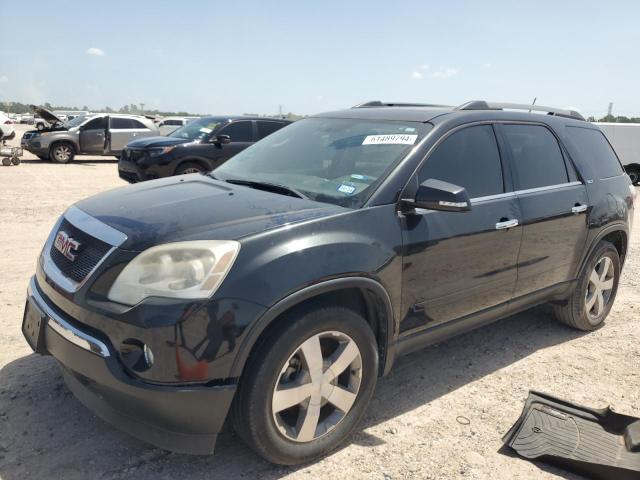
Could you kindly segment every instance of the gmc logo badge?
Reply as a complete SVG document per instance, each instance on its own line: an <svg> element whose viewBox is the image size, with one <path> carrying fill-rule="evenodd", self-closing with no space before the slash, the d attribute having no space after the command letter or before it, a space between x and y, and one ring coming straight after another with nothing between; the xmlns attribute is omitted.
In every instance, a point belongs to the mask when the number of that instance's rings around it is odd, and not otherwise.
<svg viewBox="0 0 640 480"><path fill-rule="evenodd" d="M77 251L80 246L80 243L72 238L64 231L60 231L56 236L54 244L54 247L64 255L68 259L71 261L75 260Z"/></svg>

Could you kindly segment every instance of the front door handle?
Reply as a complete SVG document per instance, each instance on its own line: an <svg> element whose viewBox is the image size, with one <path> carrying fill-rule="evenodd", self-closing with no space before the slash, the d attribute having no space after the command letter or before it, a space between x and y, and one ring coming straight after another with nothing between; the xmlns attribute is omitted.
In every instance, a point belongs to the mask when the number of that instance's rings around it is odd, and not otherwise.
<svg viewBox="0 0 640 480"><path fill-rule="evenodd" d="M577 214L581 213L586 211L588 207L586 204L577 204L573 207L572 208L572 213Z"/></svg>
<svg viewBox="0 0 640 480"><path fill-rule="evenodd" d="M496 223L495 228L499 230L502 229L506 229L518 226L519 224L518 220L516 219L513 219L509 220L503 221Z"/></svg>

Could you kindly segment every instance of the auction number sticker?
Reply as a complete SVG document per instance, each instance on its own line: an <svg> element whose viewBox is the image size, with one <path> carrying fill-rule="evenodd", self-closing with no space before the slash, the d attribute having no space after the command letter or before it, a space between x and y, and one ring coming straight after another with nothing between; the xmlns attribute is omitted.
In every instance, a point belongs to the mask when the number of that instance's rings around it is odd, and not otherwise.
<svg viewBox="0 0 640 480"><path fill-rule="evenodd" d="M385 135L370 135L366 136L362 144L363 145L383 145L398 144L413 145L417 139L418 135L412 134L387 134Z"/></svg>

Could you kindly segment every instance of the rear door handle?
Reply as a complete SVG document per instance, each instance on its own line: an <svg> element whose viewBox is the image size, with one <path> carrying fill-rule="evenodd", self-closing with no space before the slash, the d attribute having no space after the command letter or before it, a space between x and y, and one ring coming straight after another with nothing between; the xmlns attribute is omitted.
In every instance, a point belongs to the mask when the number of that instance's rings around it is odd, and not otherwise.
<svg viewBox="0 0 640 480"><path fill-rule="evenodd" d="M518 226L519 224L518 220L516 219L513 219L509 220L503 221L496 223L495 228L499 230L502 229L506 229Z"/></svg>
<svg viewBox="0 0 640 480"><path fill-rule="evenodd" d="M572 213L576 214L581 213L586 211L588 207L586 204L582 204L580 205L576 205L573 207L572 208Z"/></svg>

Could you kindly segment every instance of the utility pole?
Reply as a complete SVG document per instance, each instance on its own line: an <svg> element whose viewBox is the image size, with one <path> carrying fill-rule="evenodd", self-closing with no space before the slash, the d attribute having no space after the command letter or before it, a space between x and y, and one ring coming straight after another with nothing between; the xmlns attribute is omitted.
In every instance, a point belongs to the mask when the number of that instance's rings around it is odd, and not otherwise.
<svg viewBox="0 0 640 480"><path fill-rule="evenodd" d="M283 118L282 111L282 105L279 105L279 117L282 118Z"/></svg>
<svg viewBox="0 0 640 480"><path fill-rule="evenodd" d="M613 103L614 102L610 102L608 106L608 114L606 115L610 116L612 115Z"/></svg>

